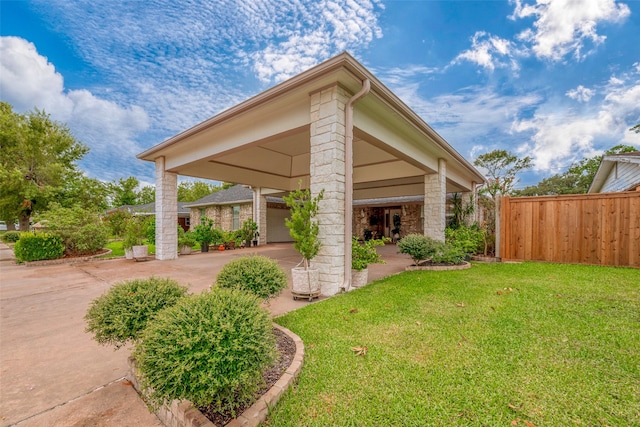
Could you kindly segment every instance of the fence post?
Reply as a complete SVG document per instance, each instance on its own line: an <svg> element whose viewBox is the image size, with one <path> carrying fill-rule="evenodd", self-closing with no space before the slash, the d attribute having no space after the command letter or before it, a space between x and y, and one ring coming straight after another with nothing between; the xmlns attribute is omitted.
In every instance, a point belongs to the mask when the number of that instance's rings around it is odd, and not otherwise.
<svg viewBox="0 0 640 427"><path fill-rule="evenodd" d="M502 196L498 193L495 200L495 210L494 214L495 220L495 258L501 258L501 247L500 243L501 235L501 202Z"/></svg>

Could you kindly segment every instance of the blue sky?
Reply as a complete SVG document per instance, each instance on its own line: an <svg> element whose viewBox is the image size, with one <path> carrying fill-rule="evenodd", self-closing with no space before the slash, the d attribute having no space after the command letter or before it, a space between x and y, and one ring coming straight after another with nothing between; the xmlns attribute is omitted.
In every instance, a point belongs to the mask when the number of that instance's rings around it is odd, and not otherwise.
<svg viewBox="0 0 640 427"><path fill-rule="evenodd" d="M1 0L0 7L0 100L11 103L19 113L38 108L46 110L56 120L66 122L79 140L92 149L79 166L91 177L107 181L134 175L144 184L154 183L154 165L135 159L138 153L191 126L347 49L471 162L480 154L497 148L533 157L535 168L523 176L519 187L537 183L540 179L562 171L574 161L595 155L621 142L640 148L640 136L627 130L640 121L640 0L391 1L375 0L219 0L127 1Z"/></svg>

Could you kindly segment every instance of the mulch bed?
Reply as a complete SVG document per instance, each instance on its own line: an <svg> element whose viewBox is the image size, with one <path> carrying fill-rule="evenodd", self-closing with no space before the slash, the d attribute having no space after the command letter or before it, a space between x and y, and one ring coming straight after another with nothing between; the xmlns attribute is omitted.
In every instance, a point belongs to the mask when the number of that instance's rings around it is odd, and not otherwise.
<svg viewBox="0 0 640 427"><path fill-rule="evenodd" d="M295 342L287 335L278 329L274 328L273 332L276 337L276 348L278 355L275 363L263 373L263 378L265 382L265 386L255 395L255 400L265 393L277 382L293 360L296 350ZM231 411L219 412L210 407L197 407L211 422L218 426L223 426L235 418ZM235 412L236 416L241 415L244 411L250 407L252 403L236 407Z"/></svg>

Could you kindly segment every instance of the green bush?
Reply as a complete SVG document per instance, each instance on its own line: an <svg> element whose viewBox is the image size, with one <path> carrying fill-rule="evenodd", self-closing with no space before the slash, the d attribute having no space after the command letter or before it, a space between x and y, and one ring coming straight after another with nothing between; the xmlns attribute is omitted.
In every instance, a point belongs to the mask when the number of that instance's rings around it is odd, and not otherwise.
<svg viewBox="0 0 640 427"><path fill-rule="evenodd" d="M216 284L223 288L227 288L238 289L248 291L263 299L271 298L281 292L287 285L287 279L286 275L280 268L276 262L269 258L264 256L246 256L231 261L224 266L219 273L216 279Z"/></svg>
<svg viewBox="0 0 640 427"><path fill-rule="evenodd" d="M66 208L56 203L52 203L49 210L41 215L38 220L46 224L46 231L61 237L65 247L64 252L69 255L81 255L94 254L104 247L108 243L109 230L105 223L102 222L100 215L96 212L88 211L77 205L70 208Z"/></svg>
<svg viewBox="0 0 640 427"><path fill-rule="evenodd" d="M156 216L150 216L145 219L144 224L144 236L149 244L155 245L156 241L155 242L156 236Z"/></svg>
<svg viewBox="0 0 640 427"><path fill-rule="evenodd" d="M8 231L3 234L2 238L3 242L8 243L13 243L17 242L20 238L20 232L18 231Z"/></svg>
<svg viewBox="0 0 640 427"><path fill-rule="evenodd" d="M352 269L359 271L361 271L367 268L370 263L386 263L377 252L374 246L384 246L386 238L380 239L379 240L373 239L368 240L362 243L359 242L357 237L352 237Z"/></svg>
<svg viewBox="0 0 640 427"><path fill-rule="evenodd" d="M95 341L103 345L113 345L117 349L124 345L129 341L136 341L151 319L161 310L175 304L178 300L186 295L187 287L181 286L173 279L151 277L146 279L138 279L126 281L116 284L108 291L93 301L85 316L87 324L86 332L93 333Z"/></svg>
<svg viewBox="0 0 640 427"><path fill-rule="evenodd" d="M451 244L461 249L466 254L475 254L483 252L485 231L480 229L477 225L467 226L462 225L455 229L451 228L445 229L446 242Z"/></svg>
<svg viewBox="0 0 640 427"><path fill-rule="evenodd" d="M233 410L236 404L250 403L264 382L262 372L275 361L275 338L272 332L273 325L268 312L260 307L258 298L246 292L229 289L217 289L182 299L174 306L161 312L143 333L134 351L143 387L150 390L148 398L153 407L177 399L186 399L198 406L212 406L220 411Z"/></svg>
<svg viewBox="0 0 640 427"><path fill-rule="evenodd" d="M436 252L432 255L431 260L433 263L440 264L449 264L453 265L460 264L465 258L467 254L462 248L458 246L445 243L438 242Z"/></svg>
<svg viewBox="0 0 640 427"><path fill-rule="evenodd" d="M397 244L400 250L400 253L406 254L410 256L416 265L418 265L423 261L430 259L437 251L441 243L433 239L420 234L410 234L406 236Z"/></svg>
<svg viewBox="0 0 640 427"><path fill-rule="evenodd" d="M61 237L46 233L41 233L37 234L25 232L20 234L20 238L16 243L14 247L14 253L18 262L32 261L54 259L61 258L64 253L64 245Z"/></svg>

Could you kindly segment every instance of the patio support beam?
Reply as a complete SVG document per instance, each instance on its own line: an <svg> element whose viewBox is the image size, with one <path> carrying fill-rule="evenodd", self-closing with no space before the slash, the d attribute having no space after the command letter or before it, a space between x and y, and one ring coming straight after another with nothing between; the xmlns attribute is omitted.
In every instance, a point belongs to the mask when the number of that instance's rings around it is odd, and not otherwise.
<svg viewBox="0 0 640 427"><path fill-rule="evenodd" d="M445 241L444 231L446 224L446 160L441 157L438 161L438 172L434 174L425 175L424 206L424 234L428 237L441 241Z"/></svg>
<svg viewBox="0 0 640 427"><path fill-rule="evenodd" d="M322 295L330 296L336 294L344 281L345 197L345 107L351 95L339 85L334 85L310 94L310 116L311 120L310 133L310 191L314 197L324 189L324 197L319 205L318 220L320 231L319 235L322 245L320 252L312 263L320 269L320 285Z"/></svg>
<svg viewBox="0 0 640 427"><path fill-rule="evenodd" d="M156 217L156 259L163 260L175 259L178 257L177 238L178 211L177 206L177 174L165 171L165 157L160 157L155 160L156 176L156 199L155 203Z"/></svg>

